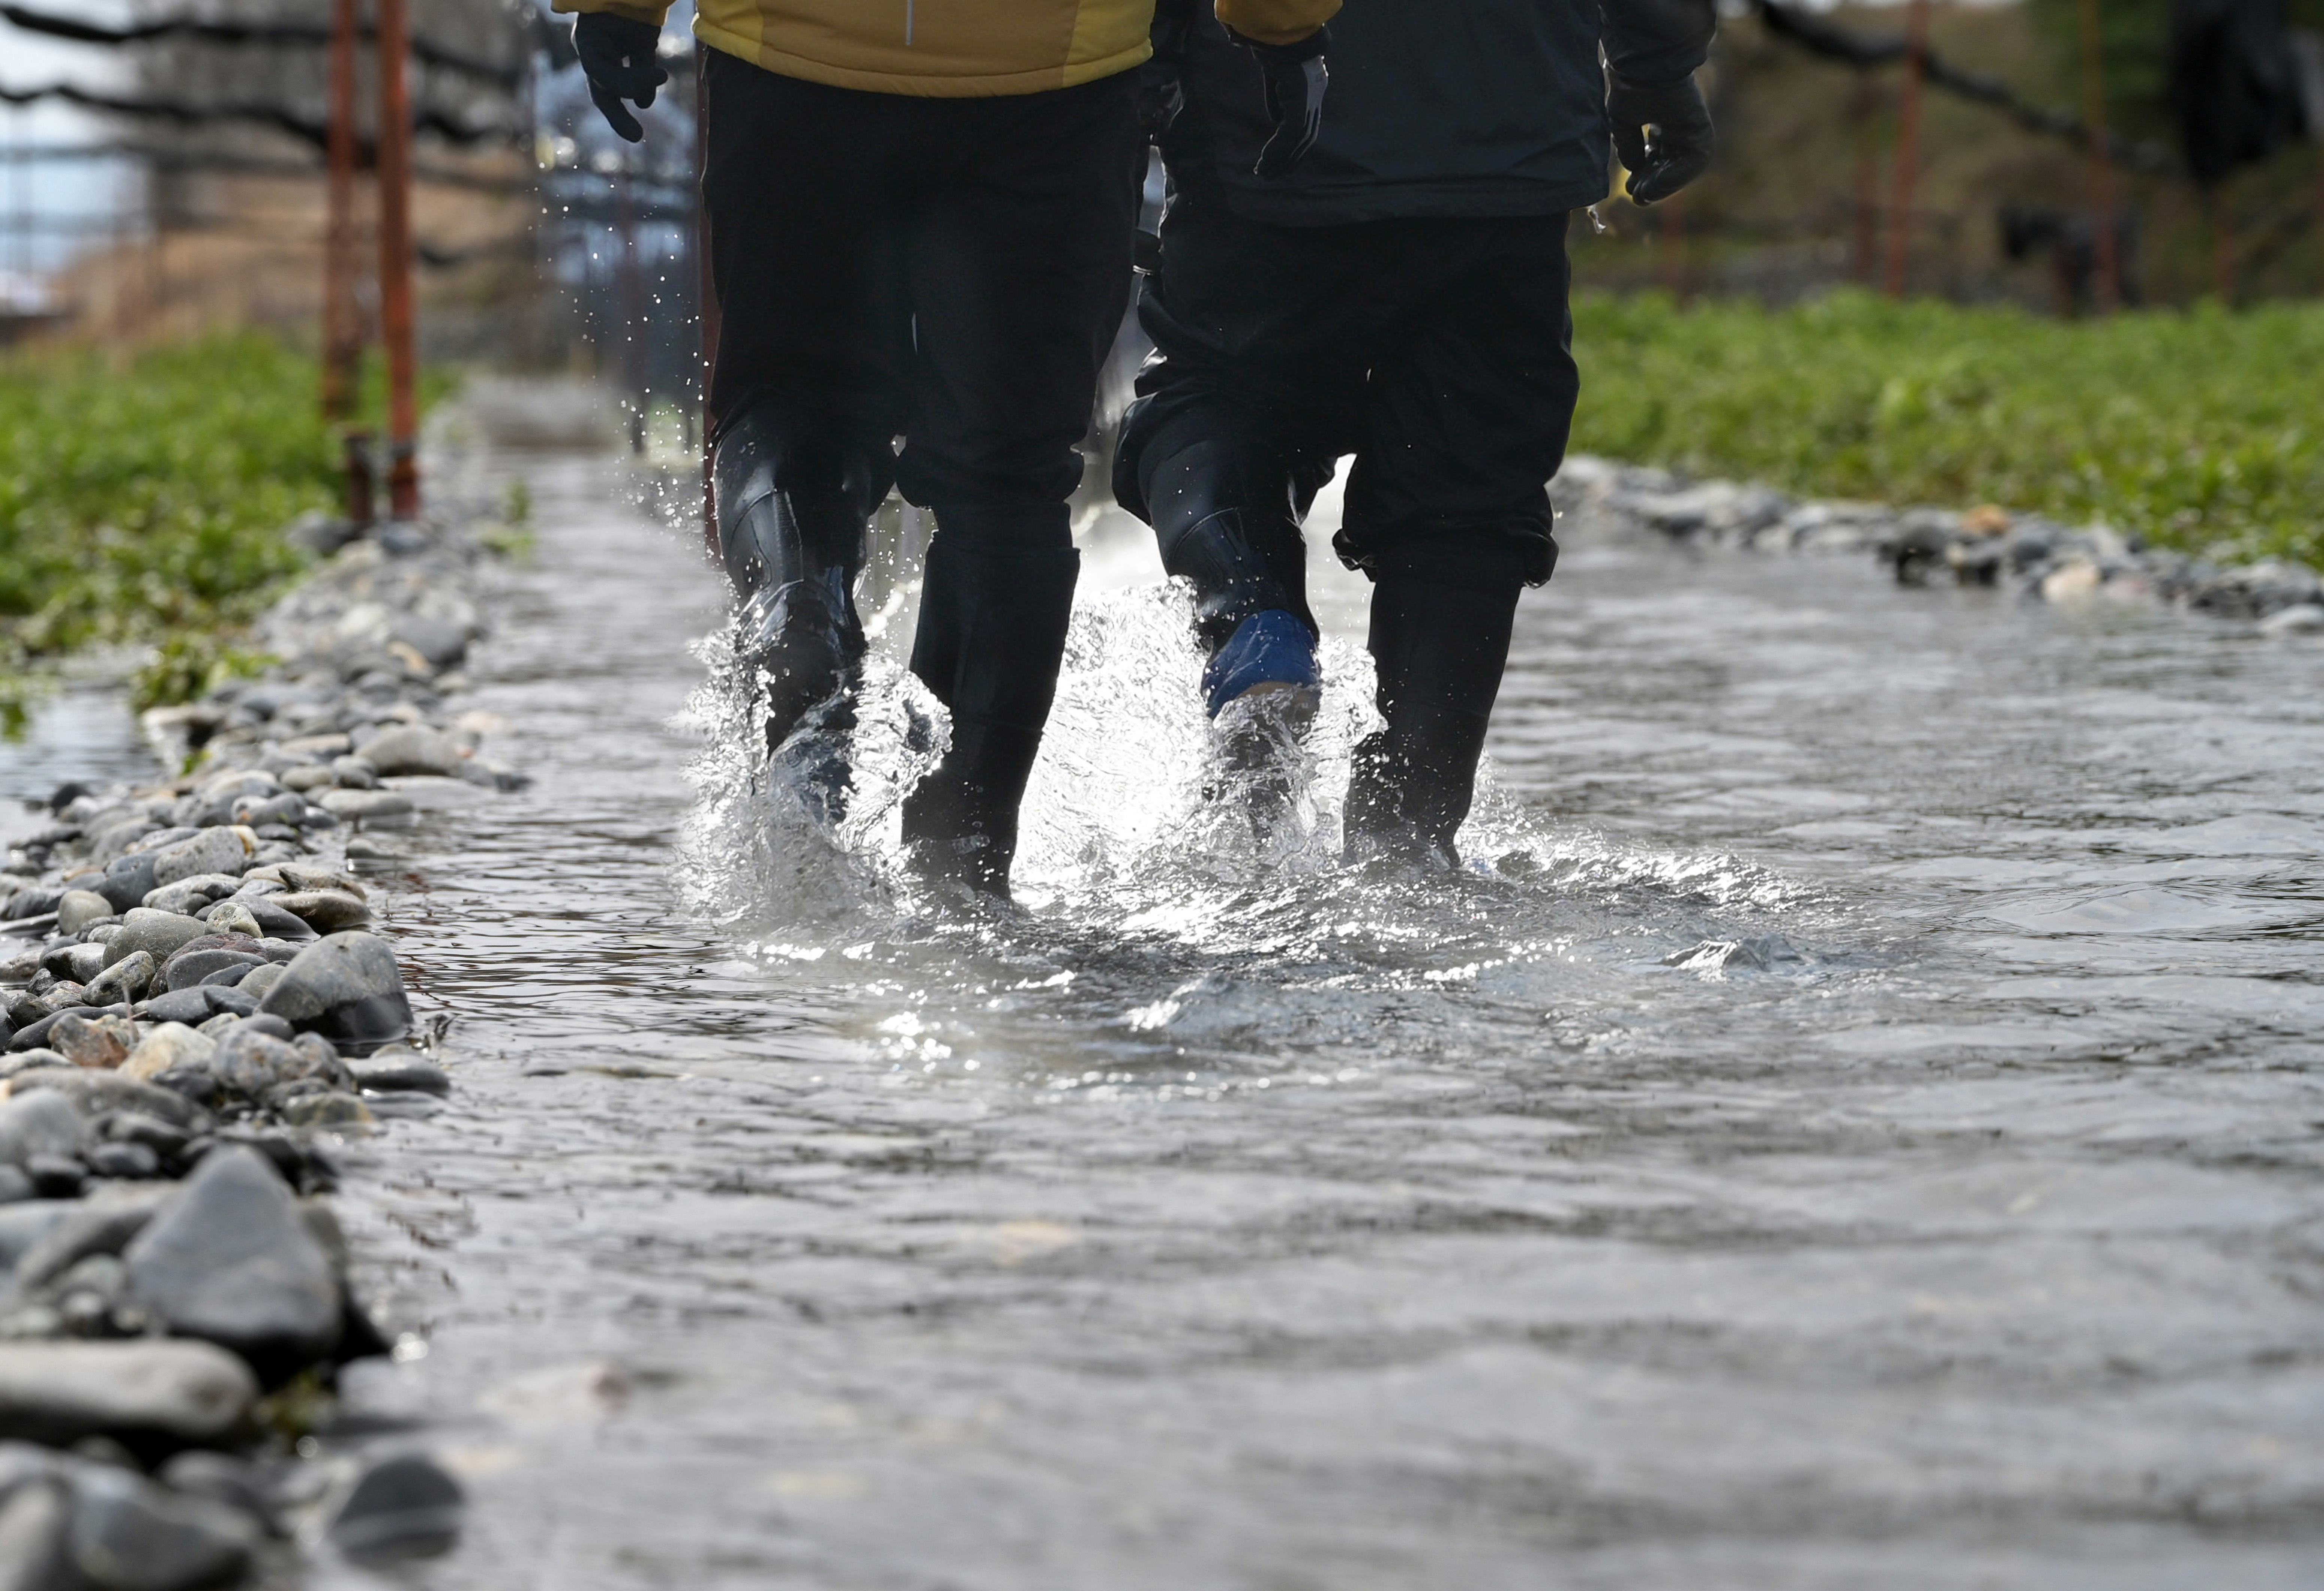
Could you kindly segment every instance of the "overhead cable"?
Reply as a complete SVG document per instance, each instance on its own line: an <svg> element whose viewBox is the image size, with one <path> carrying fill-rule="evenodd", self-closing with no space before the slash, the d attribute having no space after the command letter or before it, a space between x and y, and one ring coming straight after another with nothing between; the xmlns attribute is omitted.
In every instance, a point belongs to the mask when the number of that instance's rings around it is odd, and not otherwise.
<svg viewBox="0 0 2324 1591"><path fill-rule="evenodd" d="M109 95L69 84L52 84L28 89L0 88L0 104L28 105L45 100L57 100L110 114L165 120L187 126L235 121L271 127L321 149L327 146L327 130L323 122L309 120L282 106L257 104L193 105L182 101ZM437 109L424 108L415 113L415 128L466 147L493 142L521 142L508 127L466 125Z"/></svg>
<svg viewBox="0 0 2324 1591"><path fill-rule="evenodd" d="M290 22L232 22L182 15L115 27L39 11L18 4L0 3L0 17L25 31L89 44L121 46L180 38L223 45L323 46L332 41L333 31L323 24ZM424 65L481 78L511 91L521 87L526 74L523 63L507 65L475 57L417 37L410 43L410 53ZM375 29L367 22L361 26L364 38L375 38Z"/></svg>

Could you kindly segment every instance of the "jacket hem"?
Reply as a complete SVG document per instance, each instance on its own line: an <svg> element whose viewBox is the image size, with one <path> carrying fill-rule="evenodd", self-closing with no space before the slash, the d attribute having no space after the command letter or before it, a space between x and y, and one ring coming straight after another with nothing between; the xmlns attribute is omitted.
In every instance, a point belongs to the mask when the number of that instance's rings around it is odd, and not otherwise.
<svg viewBox="0 0 2324 1591"><path fill-rule="evenodd" d="M1321 226L1397 219L1513 218L1554 216L1588 207L1608 198L1610 189L1607 181L1522 182L1489 179L1384 185L1375 182L1337 190L1267 191L1230 179L1222 184L1227 207L1248 220L1279 225Z"/></svg>
<svg viewBox="0 0 2324 1591"><path fill-rule="evenodd" d="M988 97L1019 96L1065 88L1115 76L1136 68L1151 57L1150 41L1142 38L1132 47L1093 60L1069 62L1017 72L955 74L895 72L840 66L790 54L697 20L695 32L704 43L778 75L852 90L919 97Z"/></svg>

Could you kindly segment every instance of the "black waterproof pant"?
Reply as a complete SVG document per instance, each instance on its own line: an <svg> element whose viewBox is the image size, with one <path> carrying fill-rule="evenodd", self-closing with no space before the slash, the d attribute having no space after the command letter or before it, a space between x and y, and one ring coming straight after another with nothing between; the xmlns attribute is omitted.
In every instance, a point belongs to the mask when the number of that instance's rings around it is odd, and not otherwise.
<svg viewBox="0 0 2324 1591"><path fill-rule="evenodd" d="M1357 748L1347 814L1351 847L1452 860L1506 658L1519 589L1549 579L1557 554L1546 485L1562 463L1580 384L1570 350L1565 217L1397 219L1313 228L1262 224L1235 215L1213 190L1178 194L1164 221L1162 262L1140 311L1159 355L1143 372L1116 462L1116 496L1156 528L1165 566L1195 584L1197 631L1213 648L1254 612L1280 607L1308 622L1299 520L1343 455L1355 455L1336 551L1375 582L1370 639L1385 727Z"/></svg>
<svg viewBox="0 0 2324 1591"><path fill-rule="evenodd" d="M720 326L710 392L714 431L748 409L767 409L813 449L872 462L868 479L881 496L893 483L916 504L1007 509L1062 505L1081 481L1076 446L1087 433L1097 376L1128 299L1144 153L1129 75L1056 91L978 98L929 98L850 90L788 78L715 51L708 59L708 146L705 186Z"/></svg>
<svg viewBox="0 0 2324 1591"><path fill-rule="evenodd" d="M1149 282L1139 317L1159 355L1142 373L1116 464L1116 492L1125 505L1155 523L1140 483L1155 459L1197 439L1235 439L1239 470L1265 475L1277 505L1287 495L1300 514L1344 455L1355 455L1337 551L1353 567L1395 547L1483 533L1520 542L1526 579L1546 580L1555 556L1546 484L1562 463L1580 387L1571 347L1565 216L1395 219L1328 226L1291 226L1246 220L1206 188L1176 194L1163 224L1162 269Z"/></svg>
<svg viewBox="0 0 2324 1591"><path fill-rule="evenodd" d="M856 92L785 78L716 51L709 57L706 196L721 325L710 397L720 475L762 489L796 527L804 566L853 568L866 518L892 484L936 514L910 667L952 713L950 750L905 802L904 834L922 869L992 893L1006 893L1019 805L1055 693L1078 566L1067 516L1101 367L1128 299L1145 151L1130 76L1024 96L948 99Z"/></svg>

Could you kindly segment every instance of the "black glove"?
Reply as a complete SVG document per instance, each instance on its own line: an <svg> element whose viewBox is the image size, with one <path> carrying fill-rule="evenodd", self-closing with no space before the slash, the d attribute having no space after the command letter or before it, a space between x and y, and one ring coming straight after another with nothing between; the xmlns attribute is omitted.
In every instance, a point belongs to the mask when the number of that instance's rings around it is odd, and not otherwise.
<svg viewBox="0 0 2324 1591"><path fill-rule="evenodd" d="M1609 67L1606 76L1606 103L1615 150L1629 174L1627 192L1632 201L1643 207L1671 197L1708 170L1713 159L1714 135L1709 110L1692 76L1670 84L1648 87L1627 83Z"/></svg>
<svg viewBox="0 0 2324 1591"><path fill-rule="evenodd" d="M1320 27L1306 39L1289 45L1268 45L1228 30L1231 39L1253 53L1262 68L1267 109L1275 128L1254 166L1254 174L1268 181L1283 178L1300 163L1319 137L1323 101L1329 82L1324 56L1330 43L1328 29Z"/></svg>
<svg viewBox="0 0 2324 1591"><path fill-rule="evenodd" d="M574 46L589 83L591 98L616 134L632 143L643 142L644 128L622 102L633 101L641 108L650 107L669 74L657 60L660 30L655 25L608 13L587 13L576 16L573 31Z"/></svg>

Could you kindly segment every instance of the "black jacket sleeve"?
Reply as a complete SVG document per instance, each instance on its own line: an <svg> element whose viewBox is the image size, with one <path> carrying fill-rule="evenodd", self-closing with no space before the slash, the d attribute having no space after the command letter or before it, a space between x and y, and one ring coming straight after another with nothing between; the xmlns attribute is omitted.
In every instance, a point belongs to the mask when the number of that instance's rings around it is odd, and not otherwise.
<svg viewBox="0 0 2324 1591"><path fill-rule="evenodd" d="M1669 84L1689 76L1703 63L1715 30L1715 0L1600 0L1601 41L1609 68L1625 81L1639 85Z"/></svg>

